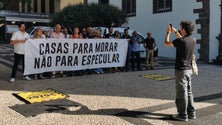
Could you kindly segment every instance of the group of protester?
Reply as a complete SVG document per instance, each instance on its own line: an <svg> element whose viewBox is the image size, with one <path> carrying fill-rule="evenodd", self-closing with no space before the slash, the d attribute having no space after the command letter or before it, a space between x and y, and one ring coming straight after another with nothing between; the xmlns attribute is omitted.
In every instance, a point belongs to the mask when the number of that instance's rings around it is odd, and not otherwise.
<svg viewBox="0 0 222 125"><path fill-rule="evenodd" d="M181 21L180 26L180 32L175 28L170 25L167 26L165 39L164 44L166 46L172 46L176 47L175 77L176 87L176 99L175 101L178 113L179 114L172 115L173 119L181 121L188 121L188 119L196 119L196 111L194 105L191 83L193 52L195 47L196 41L192 36L192 32L194 28L194 24L189 21ZM124 34L121 36L117 30L114 34L112 26L109 29L109 33L102 36L101 29L97 29L94 34L92 27L88 27L80 32L78 27L73 27L73 34L68 34L67 29L62 30L64 33L61 32L61 27L58 23L55 27L55 31L50 36L50 38L65 38L76 39L91 38L89 39L98 38L121 38L128 39L128 49L126 65L121 69L129 70L129 59L131 59L131 69L135 71L135 63L137 63L137 70L141 70L140 59L140 51L139 53L140 41L135 30L131 37L128 33L128 29L125 29ZM24 43L29 39L29 35L25 31L25 25L20 23L19 27L19 31L13 33L11 39L10 44L14 44L14 63L11 76L10 82L15 82L16 75L18 66L21 60L23 63L23 72L24 70ZM151 33L147 33L148 37L145 40L144 45L146 49L147 58L146 59L146 63L147 69L153 69L152 56L153 58L153 50L156 44L154 38L151 37ZM46 38L42 32L41 27L35 32L33 39L37 39L42 38ZM171 42L170 37L171 33L175 33L177 38ZM116 71L121 70L118 66L113 68L108 68L108 71L112 70ZM99 68L94 70L94 72L99 73L104 73L103 69ZM43 74L36 74L35 76L40 78L44 78ZM65 76L68 74L60 70L60 75ZM24 76L24 80L32 80L28 76ZM54 78L56 72L52 72L50 77ZM76 72L82 75L86 71L78 71ZM150 59L152 63L148 63ZM151 57L151 59L148 58Z"/></svg>
<svg viewBox="0 0 222 125"><path fill-rule="evenodd" d="M107 73L124 71L128 71L132 70L133 71L138 70L142 70L141 65L140 50L139 52L140 48L141 41L139 41L139 37L136 31L132 32L132 37L128 32L128 28L125 29L123 34L121 34L118 30L114 31L113 27L109 27L109 31L107 34L103 34L101 28L96 28L95 32L91 26L87 26L86 28L82 28L81 30L77 27L73 27L73 31L70 35L67 28L62 28L60 24L56 24L55 27L55 31L53 32L43 31L43 30L40 25L39 28L35 31L32 39L43 39L47 38L68 39L91 39L108 38L123 39L127 39L128 41L128 46L126 63L124 67L101 68L83 70L73 71L60 71L58 72L54 71L49 74L49 73L36 74L34 75L34 79L44 79L45 77L44 75L51 76L49 77L54 78L59 75L59 76L63 77L76 75L93 74L101 74L105 72ZM29 40L29 36L25 31L25 24L19 24L19 31L16 32L12 35L10 43L15 45L14 46L15 58L12 72L10 82L14 82L15 80L16 75L18 66L21 60L23 63L23 72L24 70L24 49L23 42L24 44L28 38ZM154 69L153 66L154 47L156 46L154 38L151 37L151 33L149 32L147 38L143 41L141 42L144 42L144 46L146 49L146 69ZM27 76L22 77L26 80L30 80L32 79L28 76Z"/></svg>

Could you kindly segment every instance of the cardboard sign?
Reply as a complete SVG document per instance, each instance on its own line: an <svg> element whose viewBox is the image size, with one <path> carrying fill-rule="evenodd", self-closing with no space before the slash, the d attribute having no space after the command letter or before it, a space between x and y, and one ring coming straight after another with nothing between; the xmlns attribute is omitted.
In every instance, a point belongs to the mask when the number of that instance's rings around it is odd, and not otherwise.
<svg viewBox="0 0 222 125"><path fill-rule="evenodd" d="M15 95L20 98L26 102L31 103L35 103L47 101L60 99L64 99L64 98L68 97L68 96L62 93L56 91L52 89L48 89L46 90L36 91L30 92L32 91L28 92L23 92L16 94Z"/></svg>
<svg viewBox="0 0 222 125"><path fill-rule="evenodd" d="M173 78L175 77L165 76L157 74L149 74L145 75L142 75L143 79L144 78L155 80L162 81L175 79Z"/></svg>

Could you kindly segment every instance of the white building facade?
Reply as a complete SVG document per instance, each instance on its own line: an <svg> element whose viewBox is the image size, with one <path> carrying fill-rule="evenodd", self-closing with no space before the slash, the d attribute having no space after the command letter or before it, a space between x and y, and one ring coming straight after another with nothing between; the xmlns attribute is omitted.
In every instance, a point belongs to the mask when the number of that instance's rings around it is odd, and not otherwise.
<svg viewBox="0 0 222 125"><path fill-rule="evenodd" d="M219 52L218 48L219 44L218 40L216 38L220 33L220 29L221 25L220 16L221 14L220 9L221 0L204 0L197 2L199 0L88 0L88 3L110 4L116 6L125 11L129 15L129 19L128 24L124 24L124 26L128 26L131 29L135 30L141 33L146 37L147 32L152 32L153 37L156 39L156 42L159 49L159 56L168 57L175 57L175 49L170 48L164 46L164 38L166 34L166 28L168 23L172 23L172 25L178 29L180 29L180 25L179 25L182 20L189 20L195 23L195 28L193 34L194 37L197 38L198 42L195 49L195 53L198 59L199 57L204 58L206 57L205 62L212 62L212 60L217 58ZM204 9L208 14L208 18L206 24L200 24L197 20L205 14L201 14L194 11L199 9L201 10ZM209 31L204 32L208 32L208 36L207 44L202 45L202 39L203 35L207 34L207 33L203 34L202 29L207 25L209 25ZM207 11L205 5L210 6ZM172 37L172 39L176 37Z"/></svg>

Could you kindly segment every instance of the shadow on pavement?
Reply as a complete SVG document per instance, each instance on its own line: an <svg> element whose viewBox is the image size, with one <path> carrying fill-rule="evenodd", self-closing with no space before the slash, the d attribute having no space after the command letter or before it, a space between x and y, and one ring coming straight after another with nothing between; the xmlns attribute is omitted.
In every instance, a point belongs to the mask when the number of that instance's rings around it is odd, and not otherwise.
<svg viewBox="0 0 222 125"><path fill-rule="evenodd" d="M154 113L142 111L135 111L122 108L101 109L96 110L92 110L88 108L88 107L77 102L74 102L70 100L66 99L59 99L61 100L56 100L47 102L39 103L16 105L9 107L10 108L17 112L26 117L35 117L40 114L49 113L59 113L69 115L106 115L119 117L129 122L137 124L138 123L142 124L141 123L149 125L149 122L148 122L142 119L147 119L166 120L172 120L169 114Z"/></svg>

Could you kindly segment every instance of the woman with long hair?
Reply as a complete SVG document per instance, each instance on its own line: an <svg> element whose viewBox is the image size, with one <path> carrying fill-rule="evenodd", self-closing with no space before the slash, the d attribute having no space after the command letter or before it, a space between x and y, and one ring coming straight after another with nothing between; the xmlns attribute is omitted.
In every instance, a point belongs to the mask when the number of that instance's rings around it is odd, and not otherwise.
<svg viewBox="0 0 222 125"><path fill-rule="evenodd" d="M33 39L44 39L43 34L43 32L41 28L38 28L34 33ZM40 79L45 79L45 76L44 78L43 73L39 73L41 74L35 74L34 77L35 80Z"/></svg>

